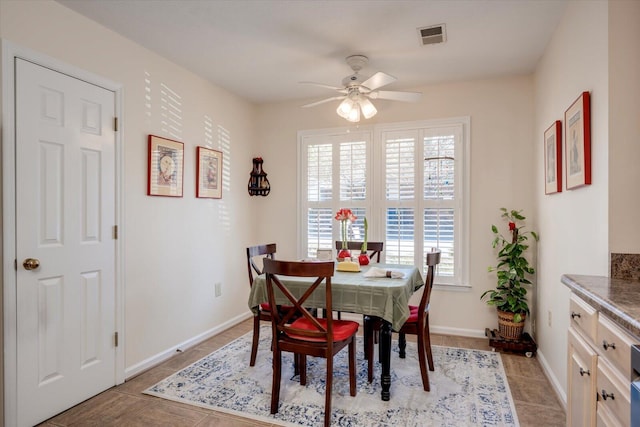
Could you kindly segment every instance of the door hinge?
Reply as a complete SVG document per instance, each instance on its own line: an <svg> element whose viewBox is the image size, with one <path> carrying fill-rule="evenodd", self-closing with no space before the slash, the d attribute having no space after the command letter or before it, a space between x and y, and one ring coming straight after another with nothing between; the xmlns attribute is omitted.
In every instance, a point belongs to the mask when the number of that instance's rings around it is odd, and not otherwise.
<svg viewBox="0 0 640 427"><path fill-rule="evenodd" d="M17 271L18 268L17 259L14 259L14 269Z"/></svg>
<svg viewBox="0 0 640 427"><path fill-rule="evenodd" d="M116 117L114 117L114 131L118 132L118 118Z"/></svg>
<svg viewBox="0 0 640 427"><path fill-rule="evenodd" d="M119 337L118 332L115 332L114 335L114 341L115 347L118 347L119 343Z"/></svg>
<svg viewBox="0 0 640 427"><path fill-rule="evenodd" d="M118 239L118 227L119 226L115 225L113 227L113 239Z"/></svg>

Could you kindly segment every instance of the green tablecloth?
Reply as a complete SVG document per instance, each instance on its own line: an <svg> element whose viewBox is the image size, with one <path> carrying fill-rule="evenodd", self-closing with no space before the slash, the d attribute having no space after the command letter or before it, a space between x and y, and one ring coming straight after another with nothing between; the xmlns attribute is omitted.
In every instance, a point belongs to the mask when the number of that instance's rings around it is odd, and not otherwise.
<svg viewBox="0 0 640 427"><path fill-rule="evenodd" d="M377 316L391 323L394 330L398 330L404 323L409 316L408 301L412 294L424 284L419 268L403 265L374 264L362 267L359 273L335 271L332 278L333 310ZM256 313L259 304L268 301L265 275L260 275L254 279L248 302L249 307ZM300 297L308 286L313 282L313 278L289 277L284 281L296 297ZM385 278L369 278L362 276L371 266L404 273L404 278L399 279ZM320 308L324 308L325 301L323 285L305 302L305 306ZM279 292L275 295L278 303L285 305L288 301Z"/></svg>

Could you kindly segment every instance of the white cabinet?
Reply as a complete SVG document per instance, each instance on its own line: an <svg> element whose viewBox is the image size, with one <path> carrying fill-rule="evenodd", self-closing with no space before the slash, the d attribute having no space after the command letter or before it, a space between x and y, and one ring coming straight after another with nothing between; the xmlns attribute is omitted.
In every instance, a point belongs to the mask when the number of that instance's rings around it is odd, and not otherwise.
<svg viewBox="0 0 640 427"><path fill-rule="evenodd" d="M570 301L571 324L568 333L568 389L567 426L575 427L597 426L630 427L630 395L631 371L630 362L631 346L640 340L625 331L582 299L572 293Z"/></svg>
<svg viewBox="0 0 640 427"><path fill-rule="evenodd" d="M585 340L581 338L573 328L569 328L568 351L568 395L567 426L578 427L591 426L595 426L596 406L596 400L595 387L597 354Z"/></svg>

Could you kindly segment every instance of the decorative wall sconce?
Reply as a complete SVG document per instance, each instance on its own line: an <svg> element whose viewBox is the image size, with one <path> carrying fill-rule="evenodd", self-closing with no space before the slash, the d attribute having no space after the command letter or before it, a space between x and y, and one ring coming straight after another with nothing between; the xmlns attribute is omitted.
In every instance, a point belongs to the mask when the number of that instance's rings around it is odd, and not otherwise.
<svg viewBox="0 0 640 427"><path fill-rule="evenodd" d="M267 173L263 169L263 160L261 157L253 158L253 168L250 174L250 179L248 183L248 193L252 196L260 195L261 196L267 196L270 191L270 184L267 178Z"/></svg>

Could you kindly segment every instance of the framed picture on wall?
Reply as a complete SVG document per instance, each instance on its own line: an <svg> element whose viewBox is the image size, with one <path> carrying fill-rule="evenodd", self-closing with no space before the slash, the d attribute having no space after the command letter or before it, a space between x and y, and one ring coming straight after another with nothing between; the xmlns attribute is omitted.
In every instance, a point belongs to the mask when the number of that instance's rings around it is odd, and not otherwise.
<svg viewBox="0 0 640 427"><path fill-rule="evenodd" d="M591 146L590 123L590 93L585 91L576 100L565 112L565 166L566 188L571 189L591 184Z"/></svg>
<svg viewBox="0 0 640 427"><path fill-rule="evenodd" d="M562 191L562 160L561 137L561 130L562 126L561 121L557 120L544 132L544 150L545 182L545 194L550 194L557 193Z"/></svg>
<svg viewBox="0 0 640 427"><path fill-rule="evenodd" d="M196 197L201 198L211 198L218 199L222 198L222 152L204 147L198 146L196 158L197 158L196 189Z"/></svg>
<svg viewBox="0 0 640 427"><path fill-rule="evenodd" d="M183 197L183 173L184 151L184 144L180 142L153 135L149 135L148 140L148 176L147 195L154 196Z"/></svg>

